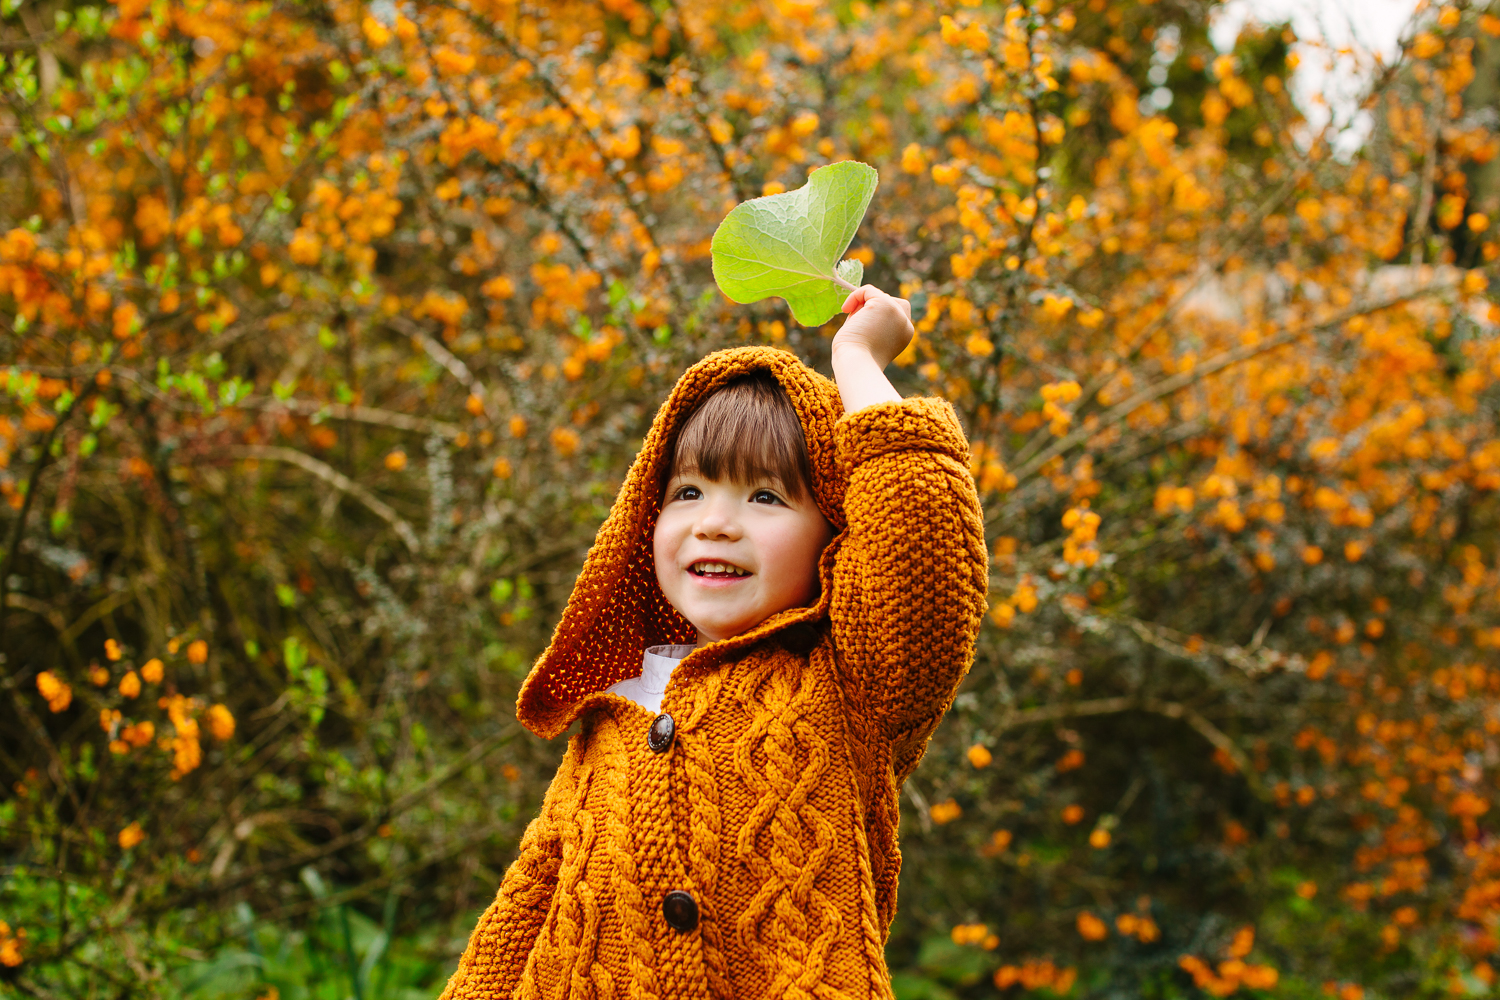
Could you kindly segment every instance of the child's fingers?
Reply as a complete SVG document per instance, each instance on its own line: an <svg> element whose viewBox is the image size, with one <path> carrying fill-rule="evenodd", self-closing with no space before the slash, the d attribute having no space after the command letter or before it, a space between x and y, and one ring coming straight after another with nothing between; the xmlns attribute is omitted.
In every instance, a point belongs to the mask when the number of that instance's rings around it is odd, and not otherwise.
<svg viewBox="0 0 1500 1000"><path fill-rule="evenodd" d="M862 306L876 299L886 299L898 305L909 320L910 316L910 304L908 300L892 296L870 283L859 287L849 294L841 307L842 311L851 315L858 311Z"/></svg>
<svg viewBox="0 0 1500 1000"><path fill-rule="evenodd" d="M872 285L863 285L851 292L846 298L841 308L843 312L852 315L858 311L868 299L870 293L880 291Z"/></svg>

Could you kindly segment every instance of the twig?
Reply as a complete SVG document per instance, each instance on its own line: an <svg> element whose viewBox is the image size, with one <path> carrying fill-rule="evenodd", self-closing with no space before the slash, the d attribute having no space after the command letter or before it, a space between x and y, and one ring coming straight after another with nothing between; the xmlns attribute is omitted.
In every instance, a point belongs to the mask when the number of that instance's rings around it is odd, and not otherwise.
<svg viewBox="0 0 1500 1000"><path fill-rule="evenodd" d="M1241 250L1266 217L1284 202L1295 189L1296 184L1310 171L1305 169L1292 174L1275 192L1261 204L1214 260L1203 262L1187 284L1172 299L1165 309L1150 321L1119 354L1126 359L1132 358L1151 336L1175 319L1193 295L1211 275L1217 273L1233 255ZM1095 398L1114 375L1110 373L1097 375L1083 387L1082 397L1075 409L1080 409ZM1015 460L1023 462L1039 449L1047 439L1046 431L1039 431L1018 453Z"/></svg>
<svg viewBox="0 0 1500 1000"><path fill-rule="evenodd" d="M1227 351L1186 372L1182 372L1161 380L1100 414L1096 426L1077 429L1034 456L1014 472L1019 481L1031 476L1049 460L1098 432L1103 426L1123 420L1140 407L1236 364L1306 337L1338 326L1357 316L1378 312L1420 298L1453 290L1453 281L1428 286L1373 302L1353 306L1319 322L1297 326L1257 342Z"/></svg>
<svg viewBox="0 0 1500 1000"><path fill-rule="evenodd" d="M1188 646L1190 638L1172 629L1129 616L1105 614L1101 616L1121 622L1145 642L1165 652L1187 659L1197 659L1206 655L1216 657L1232 665L1251 677L1262 675L1278 668L1295 669L1303 665L1299 656L1288 656L1263 646L1264 631L1258 630L1256 641L1248 648L1233 644L1224 645L1201 640L1196 651Z"/></svg>
<svg viewBox="0 0 1500 1000"><path fill-rule="evenodd" d="M420 543L412 527L393 509L367 490L327 464L295 449L277 446L240 446L225 449L222 453L232 457L285 462L299 467L358 500L374 513L387 522L413 554L420 552Z"/></svg>
<svg viewBox="0 0 1500 1000"><path fill-rule="evenodd" d="M414 322L404 317L391 317L390 325L399 332L417 341L431 358L443 367L485 404L487 418L490 402L497 402L500 406L509 408L509 401L503 391L496 391L497 400L491 400L490 391L465 363Z"/></svg>
<svg viewBox="0 0 1500 1000"><path fill-rule="evenodd" d="M249 396L221 408L228 410L238 408L272 411L282 409L301 415L325 414L334 419L347 420L453 439L464 431L460 425L379 408L300 398L281 399L263 396ZM113 376L131 381L154 400L175 410L201 413L201 405L195 402L183 402L160 390L150 379L135 369L119 365L109 365L102 368ZM94 377L102 369L77 366L45 366L18 364L9 366L17 370L49 378L69 379ZM464 371L468 371L461 361L448 355Z"/></svg>
<svg viewBox="0 0 1500 1000"><path fill-rule="evenodd" d="M1440 119L1438 112L1443 91L1438 88L1429 108L1431 123L1425 150L1421 187L1416 218L1413 225L1411 260L1412 265L1421 265L1424 257L1425 233L1434 196L1434 188L1437 159L1437 146L1440 130Z"/></svg>
<svg viewBox="0 0 1500 1000"><path fill-rule="evenodd" d="M416 788L395 800L360 827L301 854L245 870L228 879L196 887L174 903L179 909L195 899L220 894L267 874L286 869L304 866L368 838L383 824L434 791L453 776L515 738L520 729L512 724L476 744L468 751Z"/></svg>
<svg viewBox="0 0 1500 1000"><path fill-rule="evenodd" d="M25 675L25 667L12 673L0 684L0 688L8 688L17 712L32 731L33 738L47 751L49 758L48 774L61 792L70 800L76 813L82 811L83 807L74 788L67 778L66 770L55 742L49 736L44 725L26 702L19 688L19 682Z"/></svg>
<svg viewBox="0 0 1500 1000"><path fill-rule="evenodd" d="M236 402L234 406L265 411L283 410L301 415L325 414L332 419L347 420L429 435L436 435L451 440L456 439L464 430L457 424L367 406L326 403L310 399L293 398L282 400L271 397L250 397Z"/></svg>
<svg viewBox="0 0 1500 1000"><path fill-rule="evenodd" d="M57 416L41 443L39 456L29 478L21 509L12 528L3 563L0 567L0 651L8 647L5 641L5 616L2 609L8 604L9 579L14 571L22 537L44 470L52 463L51 447L58 433L72 415L94 391L95 381L91 378L69 408ZM0 662L4 662L5 653L0 652Z"/></svg>
<svg viewBox="0 0 1500 1000"><path fill-rule="evenodd" d="M402 879L429 866L484 842L495 835L495 830L485 829L482 833L444 845L407 864L359 885L323 897L306 900L262 913L259 918L268 921L283 921L292 917L346 903L366 895L370 892Z"/></svg>
<svg viewBox="0 0 1500 1000"><path fill-rule="evenodd" d="M64 638L66 642L67 624L60 611L50 605L24 594L11 593L6 596L6 606L29 611L43 618L60 633L64 633Z"/></svg>
<svg viewBox="0 0 1500 1000"><path fill-rule="evenodd" d="M101 617L111 612L133 596L135 591L123 588L106 597L88 609L70 625L66 625L60 629L64 642L73 643L86 628Z"/></svg>
<svg viewBox="0 0 1500 1000"><path fill-rule="evenodd" d="M643 192L633 189L613 163L595 129L588 124L587 116L576 107L559 85L541 68L544 61L534 54L525 52L516 41L491 19L480 15L467 5L450 0L436 0L437 5L452 10L466 18L475 29L500 45L512 58L529 65L547 96L569 115L579 127L597 157L604 172L610 179L666 268L669 278L669 290L674 300L681 301L680 287L683 282L675 258L661 247Z"/></svg>
<svg viewBox="0 0 1500 1000"><path fill-rule="evenodd" d="M903 784L903 789L917 810L920 824L924 833L931 833L932 823L929 805L925 797L917 787L913 778L909 777Z"/></svg>
<svg viewBox="0 0 1500 1000"><path fill-rule="evenodd" d="M1183 721L1230 758L1258 797L1266 798L1265 791L1247 756L1225 733L1194 709L1181 703L1128 696L1045 706L1013 712L1002 721L999 728L1003 731L1025 725L1071 718L1123 713L1129 711L1143 711Z"/></svg>

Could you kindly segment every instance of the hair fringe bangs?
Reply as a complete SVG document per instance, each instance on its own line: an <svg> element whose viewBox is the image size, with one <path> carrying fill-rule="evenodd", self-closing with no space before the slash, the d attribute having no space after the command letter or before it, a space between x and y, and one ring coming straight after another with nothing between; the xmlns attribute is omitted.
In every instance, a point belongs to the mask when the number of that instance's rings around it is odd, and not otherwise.
<svg viewBox="0 0 1500 1000"><path fill-rule="evenodd" d="M676 441L668 476L690 471L713 480L727 479L740 484L773 479L796 500L811 494L811 465L800 420L788 396L770 373L762 371L734 379L702 401L683 426Z"/></svg>

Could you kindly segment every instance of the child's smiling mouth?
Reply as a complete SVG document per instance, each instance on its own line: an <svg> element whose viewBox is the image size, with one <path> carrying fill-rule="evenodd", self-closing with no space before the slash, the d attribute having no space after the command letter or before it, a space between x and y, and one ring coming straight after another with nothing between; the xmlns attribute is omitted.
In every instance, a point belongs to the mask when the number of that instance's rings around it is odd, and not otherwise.
<svg viewBox="0 0 1500 1000"><path fill-rule="evenodd" d="M687 569L690 574L703 580L721 580L725 581L750 577L751 573L731 564L719 561L701 560L691 564Z"/></svg>

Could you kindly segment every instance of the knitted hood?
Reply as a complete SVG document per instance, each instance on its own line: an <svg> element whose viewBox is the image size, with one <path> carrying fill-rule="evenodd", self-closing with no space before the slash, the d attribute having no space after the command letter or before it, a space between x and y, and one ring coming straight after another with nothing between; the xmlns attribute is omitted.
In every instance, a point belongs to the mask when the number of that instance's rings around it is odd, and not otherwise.
<svg viewBox="0 0 1500 1000"><path fill-rule="evenodd" d="M651 645L696 642L697 630L668 603L657 582L651 541L660 507L660 491L670 446L684 421L703 398L737 376L762 368L770 372L785 390L799 416L809 452L814 500L837 534L825 550L820 565L821 592L816 605L779 612L747 633L706 646L684 661L677 672L687 675L710 671L729 653L790 625L815 621L826 614L830 599L832 563L845 527L844 498L847 482L841 474L835 448L834 425L844 410L836 385L784 350L764 347L745 347L713 352L685 371L662 406L590 551L550 643L523 684L517 704L518 720L538 735L548 739L562 733L580 714L589 698L617 682L640 674L643 650Z"/></svg>

